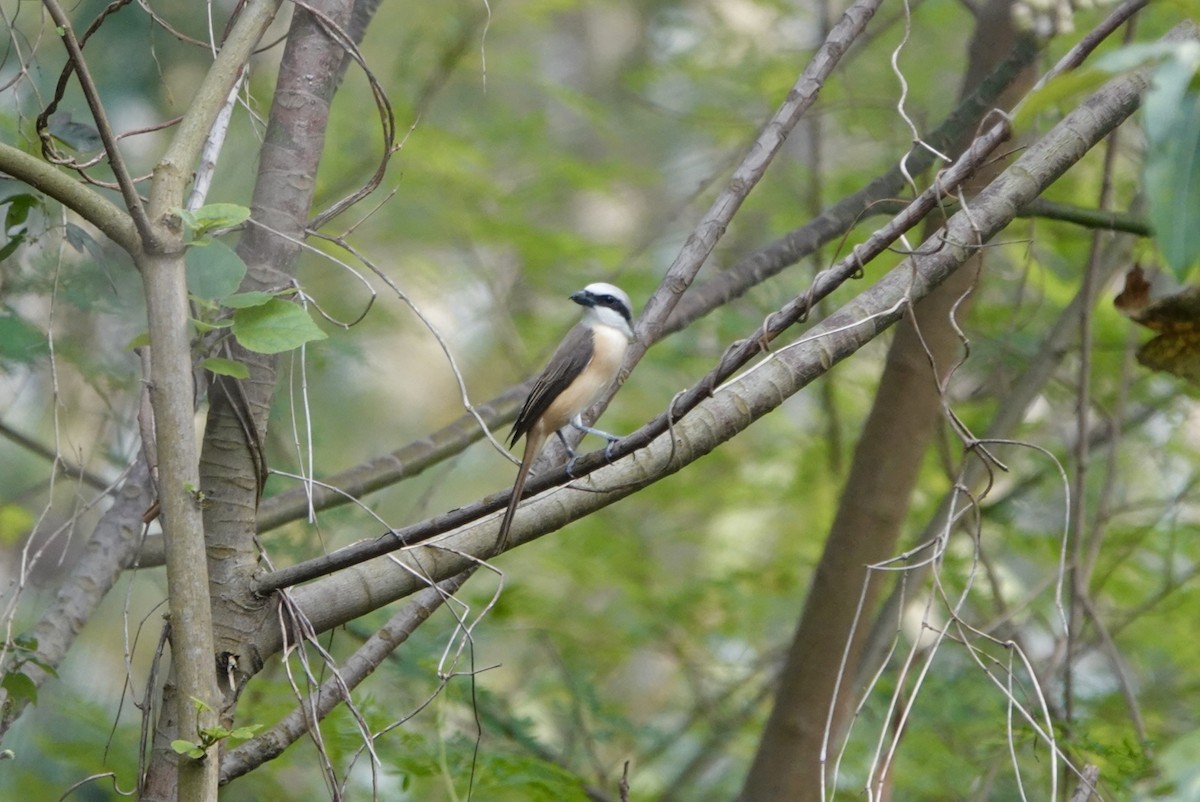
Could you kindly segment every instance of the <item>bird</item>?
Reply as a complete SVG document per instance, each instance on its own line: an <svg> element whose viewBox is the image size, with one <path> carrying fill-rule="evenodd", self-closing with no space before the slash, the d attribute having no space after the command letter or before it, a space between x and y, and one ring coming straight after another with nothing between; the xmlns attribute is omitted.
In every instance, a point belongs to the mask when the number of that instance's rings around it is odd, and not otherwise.
<svg viewBox="0 0 1200 802"><path fill-rule="evenodd" d="M610 283L596 282L569 296L572 301L584 307L582 319L566 335L537 379L514 422L507 443L511 449L523 435L525 439L524 452L508 505L500 526L498 537L498 552L505 549L514 514L519 503L531 468L550 435L556 432L572 457L567 469L574 463L574 452L561 431L568 424L583 432L607 439L606 454L619 437L584 425L581 415L607 392L616 381L630 343L636 338L632 328L632 308L628 294Z"/></svg>

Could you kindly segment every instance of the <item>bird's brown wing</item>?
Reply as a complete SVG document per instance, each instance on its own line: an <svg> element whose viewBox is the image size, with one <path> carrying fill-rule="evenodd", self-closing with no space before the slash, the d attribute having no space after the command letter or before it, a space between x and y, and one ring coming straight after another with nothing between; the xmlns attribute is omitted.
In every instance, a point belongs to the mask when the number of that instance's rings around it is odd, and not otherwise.
<svg viewBox="0 0 1200 802"><path fill-rule="evenodd" d="M527 432L560 393L574 381L589 363L593 352L592 329L584 325L578 325L571 329L552 356L543 372L538 378L515 421L508 441L510 447Z"/></svg>

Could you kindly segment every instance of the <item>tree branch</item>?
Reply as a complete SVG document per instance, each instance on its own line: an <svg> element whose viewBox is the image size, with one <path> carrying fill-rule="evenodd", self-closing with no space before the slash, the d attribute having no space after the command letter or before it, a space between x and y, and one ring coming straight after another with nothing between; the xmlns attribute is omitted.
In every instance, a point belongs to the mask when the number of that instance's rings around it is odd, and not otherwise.
<svg viewBox="0 0 1200 802"><path fill-rule="evenodd" d="M679 331L693 320L730 301L841 236L877 208L884 212L904 205L904 201L890 200L904 189L907 180L900 164L906 164L910 174L919 174L930 168L937 158L929 147L914 145L894 166L859 190L843 198L803 225L739 261L685 295L664 326L664 334ZM1018 74L1033 62L1039 51L1033 39L1020 39L1005 60L924 139L934 150L943 151L977 128Z"/></svg>
<svg viewBox="0 0 1200 802"><path fill-rule="evenodd" d="M1153 237L1153 230L1144 215L1104 209L1090 208L1046 200L1038 197L1020 210L1017 216L1021 218L1039 218L1071 223L1083 228L1128 233L1143 237ZM888 200L873 205L869 211L873 214L894 214L904 205L902 201ZM957 212L961 206L955 201L948 201L942 208L948 212Z"/></svg>
<svg viewBox="0 0 1200 802"><path fill-rule="evenodd" d="M221 783L225 784L251 771L282 753L290 745L302 737L339 704L349 699L349 693L371 674L388 657L407 640L409 636L460 588L473 572L465 571L417 594L385 624L369 638L312 694L269 730L225 754L221 767Z"/></svg>
<svg viewBox="0 0 1200 802"><path fill-rule="evenodd" d="M257 525L260 534L307 515L310 503L315 510L323 510L349 503L369 493L417 475L464 450L483 437L475 415L464 414L451 423L421 439L410 443L386 455L380 456L327 477L321 484L296 487L263 500L259 507ZM475 410L493 430L512 419L532 386L532 379L506 390L500 395L484 404L475 406Z"/></svg>
<svg viewBox="0 0 1200 802"><path fill-rule="evenodd" d="M1086 228L1127 233L1143 237L1152 237L1155 233L1144 215L1120 212L1106 209L1088 208L1050 201L1039 198L1030 203L1019 212L1020 217L1035 217L1070 223Z"/></svg>
<svg viewBox="0 0 1200 802"><path fill-rule="evenodd" d="M905 178L897 166L870 182L866 188L841 200L812 221L750 255L683 297L654 341L642 343L648 348L669 334L674 333L793 264L844 233L904 186ZM330 488L316 486L311 489L311 508L318 511L346 504L363 495L411 477L468 447L482 437L474 416L465 415L443 429L381 457L348 468L323 480ZM1008 59L926 139L936 148L974 128L1019 70L1032 62L1038 50L1028 41L1015 48ZM310 507L309 488L298 487L263 500L259 510L259 532L264 532L306 515ZM510 421L530 388L528 380L475 407L491 429ZM934 157L926 148L914 147L906 156L911 172L921 172L932 164ZM893 213L904 204L895 201L882 208Z"/></svg>
<svg viewBox="0 0 1200 802"><path fill-rule="evenodd" d="M160 200L152 205L163 212L183 205L186 185L198 160L212 125L262 37L273 20L282 0L248 0L240 8L237 18L217 55L189 104L188 109L175 131L171 141L155 168L151 193Z"/></svg>
<svg viewBox="0 0 1200 802"><path fill-rule="evenodd" d="M114 492L112 484L83 466L72 462L64 458L53 449L18 431L0 422L0 436L14 443L36 455L50 462L63 474L78 479L92 488L106 494Z"/></svg>
<svg viewBox="0 0 1200 802"><path fill-rule="evenodd" d="M1083 294L1077 294L1063 309L1050 331L1034 351L1036 355L995 406L995 413L984 431L983 441L995 441L1009 438L1043 390L1070 351L1084 299ZM859 674L869 674L877 669L895 632L895 622L900 620L901 610L913 588L921 586L932 566L928 563L906 569L904 586L896 586L874 615L871 632L863 648ZM963 488L974 494L987 478L987 465L973 456L964 463L951 491L945 495L924 528L912 541L913 545L933 542L946 528L953 511L961 506ZM1128 242L1117 244L1103 265L1101 283L1119 273L1128 263Z"/></svg>
<svg viewBox="0 0 1200 802"><path fill-rule="evenodd" d="M177 788L179 802L216 799L218 759L196 760L175 755L167 742L172 737L196 740L201 729L216 725L216 712L222 708L217 672L199 456L195 435L194 379L189 306L182 231L172 210L183 205L186 184L212 124L240 71L273 18L278 0L248 0L163 157L155 167L148 214L157 224L156 238L138 262L144 283L151 349L150 394L154 415L171 623L171 655L174 681L163 691L164 725L157 727L148 786L157 789Z"/></svg>
<svg viewBox="0 0 1200 802"><path fill-rule="evenodd" d="M881 0L856 0L832 29L788 94L786 100L764 127L744 158L687 240L660 283L660 290L651 297L635 325L637 340L630 346L625 365L626 372L639 362L648 347L662 336L662 328L740 207L761 178L791 130L815 100L822 86L848 48L862 32L881 4Z"/></svg>
<svg viewBox="0 0 1200 802"><path fill-rule="evenodd" d="M135 256L141 251L141 240L138 230L129 214L94 190L87 187L52 165L5 143L0 143L0 171L44 193L79 214L125 251Z"/></svg>
<svg viewBox="0 0 1200 802"><path fill-rule="evenodd" d="M69 19L56 0L43 0L43 4L56 24L61 35L100 136L129 214L143 243L147 245L155 240L155 233L118 146L97 88L93 80Z"/></svg>
<svg viewBox="0 0 1200 802"><path fill-rule="evenodd" d="M212 619L195 433L190 318L181 241L175 254L144 254L139 263L144 282L151 353L150 394L153 409L158 463L158 496L162 511L171 627L171 654L177 689L173 714L179 726L177 737L196 741L200 728L215 726L214 711L219 708L212 630ZM216 798L204 789L215 787L215 761L183 759L163 751L172 760L179 760L178 783L180 802ZM191 700L202 701L208 707L201 712ZM152 212L165 212L164 208L151 205ZM171 247L165 240L159 240L159 247ZM156 768L163 769L162 761L155 761Z"/></svg>
<svg viewBox="0 0 1200 802"><path fill-rule="evenodd" d="M863 265L881 253L937 206L941 198L969 177L974 171L1007 136L1009 124L1004 119L979 136L963 155L901 213L835 266L819 274L808 291L768 318L765 326L731 347L719 364L701 381L673 401L670 410L606 450L604 455L594 453L577 459L570 475L564 467L546 471L530 480L525 493L534 495L588 474L603 465L607 456L615 460L637 451L667 431L671 422L687 414L711 395L711 391L757 355L782 332L804 318L817 301L825 297L850 277L861 272ZM431 538L473 521L506 505L509 494L502 493L370 541L365 541L304 563L277 571L259 579L256 590L260 593L304 581Z"/></svg>
<svg viewBox="0 0 1200 802"><path fill-rule="evenodd" d="M593 472L586 488L570 485L530 498L510 533L513 543L526 542L561 527L673 473L707 453L774 408L894 323L909 303L921 299L1016 217L1016 212L1046 188L1137 107L1146 80L1138 74L1116 78L1073 111L1024 154L910 257L871 287L789 346L779 349L741 377L716 390L669 430L632 456ZM495 546L494 519L441 536L436 543L410 548L390 561L358 565L333 577L293 590L294 598L320 632L471 566L474 555L487 555ZM259 591L276 587L290 579L286 569L260 579ZM278 633L260 630L258 640L265 654L279 647ZM430 528L453 516L453 512L430 520ZM362 544L328 555L331 562ZM625 454L632 436L617 445ZM789 304L789 308L806 302L803 296ZM595 465L598 454L583 458ZM582 459L578 470L588 470Z"/></svg>
<svg viewBox="0 0 1200 802"><path fill-rule="evenodd" d="M113 503L98 522L74 567L62 580L52 602L42 614L33 629L39 657L52 668L60 665L82 628L92 617L100 603L116 581L129 558L137 549L140 534L143 530L142 515L153 499L153 487L145 460L139 457L130 470ZM2 705L3 715L0 719L0 735L4 734L23 712L29 699L23 696L7 698ZM27 663L22 669L38 687L50 676L35 666Z"/></svg>

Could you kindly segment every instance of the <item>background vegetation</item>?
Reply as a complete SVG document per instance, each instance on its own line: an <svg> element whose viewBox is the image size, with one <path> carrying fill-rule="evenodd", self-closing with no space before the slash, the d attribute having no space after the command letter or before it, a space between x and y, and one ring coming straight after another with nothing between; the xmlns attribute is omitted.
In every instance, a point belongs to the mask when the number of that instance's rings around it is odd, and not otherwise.
<svg viewBox="0 0 1200 802"><path fill-rule="evenodd" d="M0 201L6 214L0 278L0 568L3 572L3 797L109 799L136 788L144 798L221 798L544 799L1074 799L1086 766L1099 769L1098 798L1184 800L1200 795L1197 485L1194 306L1163 312L1163 285L1188 281L1196 204L1195 30L1161 51L1141 51L1198 11L1188 2L1016 15L1044 35L1027 39L1007 2L856 5L729 0L395 4L313 2L306 35L338 55L361 39L362 64L284 50L303 40L291 3L263 25L204 199L185 200L194 172L209 172L182 143L215 73L213 48L274 4L0 3L9 38L0 70ZM709 400L578 484L618 493L553 492L517 521L514 551L493 557L494 517L515 470L481 430L503 435L525 388L577 313L565 296L593 280L615 281L635 299L645 353L604 415L603 429L634 433L690 387ZM947 214L980 232L993 208L974 193L1013 191L999 175L1082 107L1099 120L1109 78L1144 92L1152 69L1177 98L1113 120L1043 195L1064 215L1033 204L928 282L927 265L960 245L937 232ZM865 210L833 206L902 162L959 152L1017 107L1013 137L984 157L972 183L948 192L922 225L855 269L853 250L950 165L943 160L883 187ZM303 576L291 605L264 576L457 509L489 523L452 530L439 548ZM85 169L99 188L51 160L101 157L105 144L75 71L56 92L68 47L99 19L82 55L114 132L132 134L117 146L144 199L144 228L106 158ZM765 365L721 391L702 382L733 345L790 312L841 263L847 276L794 327L772 334ZM321 684L355 676L357 659L376 669L315 727L274 728ZM313 118L266 126L310 85L332 97L323 146L308 144ZM1006 89L938 140L934 132L992 70ZM1135 261L1154 279L1150 297L1112 305ZM775 130L788 135L751 192L744 172ZM766 124L782 105L820 92L792 130ZM1035 91L1032 85L1080 45L1084 66ZM316 172L267 151L290 146L320 162ZM901 287L900 303L862 295L876 281ZM317 216L364 185L370 190L337 217ZM1131 316L1169 335L1153 353L1137 352L1150 335ZM841 61L806 84L800 72L837 54ZM199 609L210 609L214 625L187 642ZM170 747L181 739L208 751L198 762ZM157 441L158 472L147 470L143 441ZM164 513L143 528L142 515L157 497ZM338 497L306 483L306 476L345 489ZM822 231L801 228L829 208ZM169 608L171 648L159 640ZM1099 226L1084 211L1111 210Z"/></svg>

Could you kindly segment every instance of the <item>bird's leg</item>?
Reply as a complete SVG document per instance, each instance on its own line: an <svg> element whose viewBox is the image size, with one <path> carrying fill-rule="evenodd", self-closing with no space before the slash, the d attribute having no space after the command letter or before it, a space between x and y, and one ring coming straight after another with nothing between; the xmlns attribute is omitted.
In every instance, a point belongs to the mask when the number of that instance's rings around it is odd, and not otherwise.
<svg viewBox="0 0 1200 802"><path fill-rule="evenodd" d="M574 474L574 467L577 457L576 451L572 447L566 438L561 429L556 431L558 438L569 455L569 459L566 468L569 477L572 479L576 478Z"/></svg>
<svg viewBox="0 0 1200 802"><path fill-rule="evenodd" d="M581 414L578 414L571 419L570 424L579 431L592 434L602 438L608 441L605 450L605 457L609 462L612 458L612 450L614 446L621 438L610 433L584 425L582 421Z"/></svg>

